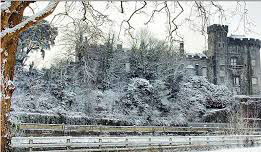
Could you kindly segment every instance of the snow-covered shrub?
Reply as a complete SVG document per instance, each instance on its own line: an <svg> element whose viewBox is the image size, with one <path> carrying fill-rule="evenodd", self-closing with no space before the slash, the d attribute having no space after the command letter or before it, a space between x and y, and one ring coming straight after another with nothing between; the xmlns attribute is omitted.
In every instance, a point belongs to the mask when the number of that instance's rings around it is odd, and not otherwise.
<svg viewBox="0 0 261 152"><path fill-rule="evenodd" d="M127 116L129 121L134 124L139 125L158 125L160 120L159 118L162 116L162 112L167 109L161 102L158 92L153 87L148 80L141 78L133 78L130 83L125 94L123 95L117 103L119 107L118 109L122 114Z"/></svg>
<svg viewBox="0 0 261 152"><path fill-rule="evenodd" d="M192 75L188 74L184 74L176 78L179 79L179 89L177 89L174 93L172 89L172 91L170 96L172 96L171 101L177 104L181 107L180 112L182 112L187 117L188 121L202 121L201 119L202 117L206 112L208 108L216 108L221 109L230 106L234 101L233 95L232 94L227 87L218 85L211 84L205 77ZM173 85L177 85L175 82Z"/></svg>
<svg viewBox="0 0 261 152"><path fill-rule="evenodd" d="M194 75L182 70L171 72L163 79L149 80L142 78L134 78L123 81L129 85L122 85L126 88L121 87L109 89L101 90L88 84L88 81L84 82L78 77L73 70L73 65L69 65L70 69L49 69L44 72L36 70L29 72L19 69L14 81L16 88L14 93L12 106L13 112L18 112L59 115L45 122L65 122L64 117L70 122L74 124L108 122L103 119L113 120L110 123L116 122L119 124L152 125L183 125L190 121L208 121L216 116L217 109L226 109L228 115L234 101L231 92L224 86L215 85L210 83L203 77ZM72 117L80 118L76 120L83 121L78 123ZM79 117L89 117L87 121ZM213 120L213 122L220 122L220 120ZM75 68L76 72L79 69ZM53 119L60 119L56 121Z"/></svg>

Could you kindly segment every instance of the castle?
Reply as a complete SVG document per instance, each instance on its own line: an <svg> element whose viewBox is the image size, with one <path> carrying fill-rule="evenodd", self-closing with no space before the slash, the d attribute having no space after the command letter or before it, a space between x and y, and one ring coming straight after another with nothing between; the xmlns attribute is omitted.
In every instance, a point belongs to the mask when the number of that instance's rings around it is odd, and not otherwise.
<svg viewBox="0 0 261 152"><path fill-rule="evenodd" d="M188 65L192 65L194 69L196 75L203 76L205 77L212 83L220 85L225 85L232 90L235 94L250 95L254 95L261 94L261 79L260 56L260 41L256 39L250 39L241 37L233 36L228 37L228 25L221 25L215 24L207 27L208 41L208 50L204 54L202 53L189 54L184 52L184 44L180 42L180 59L184 61ZM104 45L100 45L102 46L88 47L88 55L82 51L76 51L76 61L80 61L83 56L93 56L94 60L98 56L104 52L98 50L103 50ZM118 53L124 53L120 55L123 57L125 56L124 60L126 61L122 68L126 68L126 72L130 71L131 68L128 60L130 57L127 50L122 51L118 51ZM117 45L117 50L123 50L121 45ZM93 64L97 66L99 65Z"/></svg>
<svg viewBox="0 0 261 152"><path fill-rule="evenodd" d="M194 55L186 54L186 61L190 64L194 66L197 75L201 75L206 77L209 81L215 84L223 84L227 86L231 89L237 94L250 95L255 95L260 94L261 77L260 58L260 41L256 39L251 39L233 36L228 37L228 26L215 24L207 27L208 41L208 49L205 55L200 55L196 54ZM181 54L184 54L184 50L181 46Z"/></svg>

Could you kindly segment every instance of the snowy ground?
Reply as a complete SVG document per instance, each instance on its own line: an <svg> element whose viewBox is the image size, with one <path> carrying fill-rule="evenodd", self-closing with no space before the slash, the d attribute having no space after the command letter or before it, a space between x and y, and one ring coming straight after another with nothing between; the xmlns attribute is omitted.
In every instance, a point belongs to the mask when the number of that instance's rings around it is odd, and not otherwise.
<svg viewBox="0 0 261 152"><path fill-rule="evenodd" d="M240 148L226 149L219 150L209 151L204 151L207 152L261 152L261 147L252 147L250 148Z"/></svg>

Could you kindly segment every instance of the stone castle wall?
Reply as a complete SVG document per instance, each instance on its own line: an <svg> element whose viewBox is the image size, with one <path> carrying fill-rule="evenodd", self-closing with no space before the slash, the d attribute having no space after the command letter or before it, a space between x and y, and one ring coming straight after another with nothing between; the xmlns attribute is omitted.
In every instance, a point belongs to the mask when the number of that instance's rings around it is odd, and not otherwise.
<svg viewBox="0 0 261 152"><path fill-rule="evenodd" d="M207 54L209 59L208 68L208 77L211 82L215 84L225 84L239 94L260 94L260 61L260 41L256 39L240 38L227 37L228 30L228 26L215 24L210 26L209 26L207 30L208 34L208 49Z"/></svg>

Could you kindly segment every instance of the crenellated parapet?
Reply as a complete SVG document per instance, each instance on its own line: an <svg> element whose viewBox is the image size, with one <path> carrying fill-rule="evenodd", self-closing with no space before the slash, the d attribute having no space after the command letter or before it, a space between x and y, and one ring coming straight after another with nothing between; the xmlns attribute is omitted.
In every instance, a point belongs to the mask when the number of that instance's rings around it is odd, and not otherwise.
<svg viewBox="0 0 261 152"><path fill-rule="evenodd" d="M209 34L211 32L226 32L227 34L228 30L228 26L226 25L213 24L213 25L207 27L207 33Z"/></svg>
<svg viewBox="0 0 261 152"><path fill-rule="evenodd" d="M230 44L237 45L241 45L254 46L260 48L261 44L260 46L260 41L261 40L257 39L249 38L251 39L247 38L243 38L243 39L238 38L228 37L228 43Z"/></svg>

